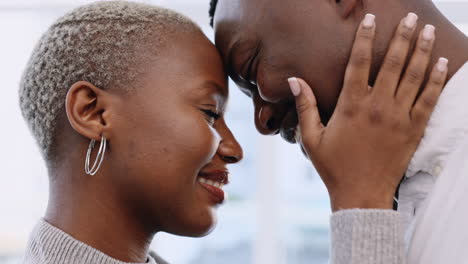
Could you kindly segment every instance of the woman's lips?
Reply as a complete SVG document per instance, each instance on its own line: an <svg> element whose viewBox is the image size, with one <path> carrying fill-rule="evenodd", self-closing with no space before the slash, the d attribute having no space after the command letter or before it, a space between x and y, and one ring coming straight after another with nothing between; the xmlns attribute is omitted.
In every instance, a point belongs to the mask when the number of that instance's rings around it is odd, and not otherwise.
<svg viewBox="0 0 468 264"><path fill-rule="evenodd" d="M201 172L198 176L198 182L210 195L210 196L215 203L219 204L223 202L225 198L225 193L222 189L225 185L229 183L229 176L228 178L229 173L224 170L216 170L218 171L206 172Z"/></svg>
<svg viewBox="0 0 468 264"><path fill-rule="evenodd" d="M221 188L223 187L215 187L215 186L211 184L206 182L203 178L199 178L198 182L210 195L210 196L212 199L216 204L222 204L225 198L225 194L223 190Z"/></svg>
<svg viewBox="0 0 468 264"><path fill-rule="evenodd" d="M205 179L210 180L214 182L218 182L222 184L227 185L229 182L229 172L226 170L215 170L217 171L205 172L200 172L198 176Z"/></svg>

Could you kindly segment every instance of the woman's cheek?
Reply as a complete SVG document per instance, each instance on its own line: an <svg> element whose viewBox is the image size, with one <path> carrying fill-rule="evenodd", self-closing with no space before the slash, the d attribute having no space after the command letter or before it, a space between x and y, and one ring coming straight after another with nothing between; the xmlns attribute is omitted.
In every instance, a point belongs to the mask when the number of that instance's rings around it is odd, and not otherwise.
<svg viewBox="0 0 468 264"><path fill-rule="evenodd" d="M219 147L219 145L221 141L221 137L215 128L209 125L207 127L208 129L206 135L207 135L206 150L207 155L205 156L207 157L206 162L207 163L213 159L213 158L216 154Z"/></svg>
<svg viewBox="0 0 468 264"><path fill-rule="evenodd" d="M204 118L194 118L192 122L187 123L186 126L177 128L178 131L184 131L183 136L176 141L180 149L184 149L182 155L191 160L194 166L201 168L210 162L216 154L221 138L216 130L211 126L208 123Z"/></svg>
<svg viewBox="0 0 468 264"><path fill-rule="evenodd" d="M214 155L219 147L221 140L222 139L217 130L213 127L209 126L210 131L211 129L212 139L212 143L213 149L211 150L215 153L212 154Z"/></svg>

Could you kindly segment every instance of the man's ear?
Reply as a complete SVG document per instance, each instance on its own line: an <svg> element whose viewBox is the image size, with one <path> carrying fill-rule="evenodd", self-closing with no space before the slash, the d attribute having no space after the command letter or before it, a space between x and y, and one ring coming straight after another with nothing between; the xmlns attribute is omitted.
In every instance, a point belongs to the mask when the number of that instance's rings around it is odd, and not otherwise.
<svg viewBox="0 0 468 264"><path fill-rule="evenodd" d="M69 90L66 97L66 104L65 106L68 120L75 131L85 137L90 139L101 140L101 136L107 123L103 115L106 110L106 100L107 92L101 89L86 81L80 81L73 84Z"/></svg>
<svg viewBox="0 0 468 264"><path fill-rule="evenodd" d="M337 8L339 13L342 18L347 18L351 13L355 11L355 10L358 6L359 2L361 2L361 0L335 0Z"/></svg>

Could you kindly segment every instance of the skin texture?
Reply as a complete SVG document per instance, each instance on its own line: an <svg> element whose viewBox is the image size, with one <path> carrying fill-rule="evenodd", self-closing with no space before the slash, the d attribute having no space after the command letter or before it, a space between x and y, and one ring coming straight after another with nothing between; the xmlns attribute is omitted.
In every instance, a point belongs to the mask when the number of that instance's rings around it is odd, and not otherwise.
<svg viewBox="0 0 468 264"><path fill-rule="evenodd" d="M280 133L288 142L296 142L295 137L298 122L296 101L288 87L287 78L292 77L301 77L313 92L316 104L320 118L319 127L316 118L311 119L318 128L311 130L320 135L313 137L307 134L308 140L300 142L304 152L311 159L328 188L333 209L360 208L390 208L395 191L424 132L424 126L408 126L408 108L406 115L401 113L401 98L412 98L424 89L432 65L441 57L449 58L448 80L468 59L468 39L437 10L431 1L421 0L389 1L349 0L333 1L329 0L319 1L298 0L292 4L287 1L275 0L219 0L214 19L215 40L229 74L242 90L251 97L255 108L255 123L259 132L268 135ZM376 29L372 36L373 42L368 55L356 54L361 65L370 62L367 70L357 81L365 80L366 86L388 91L391 95L374 95L360 105L356 103L360 97L342 97L342 89L345 85L346 69L356 35L356 30L367 12L376 15ZM395 28L409 12L414 12L420 17L414 32L418 32L426 23L436 26L436 37L445 41L435 42L432 53L426 51L426 63L418 63L417 67L407 73L409 81L417 85L416 89L400 88L395 84L402 76L398 75L395 82L395 73L401 73L409 59L408 52L416 44L416 39L406 34L398 37L408 40L404 46L397 46L396 52L387 53ZM425 114L429 117L438 96L425 99ZM345 112L336 112L338 101L354 106L342 108ZM360 118L344 118L358 111ZM395 94L397 90L403 91L399 98ZM323 127L334 118L332 126ZM318 139L330 138L327 144ZM383 63L386 54L390 54L386 59L388 63ZM372 122L365 122L364 117Z"/></svg>
<svg viewBox="0 0 468 264"><path fill-rule="evenodd" d="M288 89L287 78L294 76L303 78L312 88L316 97L322 120L326 123L330 118L335 108L343 83L345 71L357 27L366 13L376 14L377 29L373 52L373 61L370 72L369 85L373 85L387 49L390 40L401 18L405 17L408 12L415 12L419 17L418 30L427 23L433 24L437 29L437 36L445 42L436 43L432 63L442 56L448 58L450 62L449 77L468 59L467 50L468 39L459 31L436 9L431 1L422 0L368 1L347 0L337 1L326 0L322 1L297 0L292 4L286 1L276 0L220 0L215 13L214 24L216 44L222 55L229 74L242 90L253 98L255 109L255 120L258 131L263 134L275 134L280 132L287 141L294 142L294 136L290 131L297 123L297 118L293 111L294 101Z"/></svg>
<svg viewBox="0 0 468 264"><path fill-rule="evenodd" d="M193 33L173 34L170 38L170 42L152 62L141 66L146 70L144 77L135 84L135 90L128 93L116 91L104 91L87 82L77 82L70 88L66 100L66 114L63 118L63 127L58 140L58 149L61 159L57 168L50 171L50 198L45 219L81 241L92 246L117 259L129 262L144 262L153 236L160 231L186 236L202 236L211 231L216 222L215 210L217 206L212 197L196 180L200 172L227 171L226 166L242 160L242 150L224 121L223 115L228 97L227 78L223 70L222 62L216 49L202 33L197 31ZM90 139L100 140L102 134L108 139L108 146L102 166L96 176L85 175L83 166L86 152ZM214 118L207 111L217 113L220 118ZM97 152L95 148L92 162Z"/></svg>
<svg viewBox="0 0 468 264"><path fill-rule="evenodd" d="M315 98L311 88L302 80L294 78L288 80L290 84L292 93L296 96L296 107L299 118L299 132L296 137L315 166L328 189L330 194L332 210L355 208L374 208L391 209L394 192L419 142L445 82L447 74L446 60L442 59L432 71L428 82L417 99L416 98L423 79L414 76L421 76L427 69L435 38L425 39L419 34L415 50L411 57L408 67L403 71L404 59L408 51L415 27L407 27L402 19L392 40L386 57L373 87L368 86L368 74L371 63L371 54L376 25L365 27L364 21L358 30L349 63L346 70L343 88L335 112L326 126L321 122Z"/></svg>

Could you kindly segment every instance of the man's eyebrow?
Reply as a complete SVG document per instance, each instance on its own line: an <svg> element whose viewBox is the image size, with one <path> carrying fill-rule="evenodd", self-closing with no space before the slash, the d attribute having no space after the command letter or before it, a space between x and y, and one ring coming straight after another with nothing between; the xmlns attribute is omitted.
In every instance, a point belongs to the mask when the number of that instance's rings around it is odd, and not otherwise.
<svg viewBox="0 0 468 264"><path fill-rule="evenodd" d="M229 50L229 51L225 67L227 68L230 73L230 75L236 74L235 71L235 69L233 67L233 56L237 51L241 45L241 42L239 38L231 47Z"/></svg>
<svg viewBox="0 0 468 264"><path fill-rule="evenodd" d="M239 38L231 47L228 54L226 63L225 68L226 69L228 74L231 78L237 85L239 87L249 88L247 87L251 84L247 82L240 76L241 74L242 73L236 71L234 63L234 55L239 52L239 49L246 45L246 41L242 40L244 39Z"/></svg>

